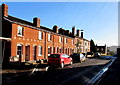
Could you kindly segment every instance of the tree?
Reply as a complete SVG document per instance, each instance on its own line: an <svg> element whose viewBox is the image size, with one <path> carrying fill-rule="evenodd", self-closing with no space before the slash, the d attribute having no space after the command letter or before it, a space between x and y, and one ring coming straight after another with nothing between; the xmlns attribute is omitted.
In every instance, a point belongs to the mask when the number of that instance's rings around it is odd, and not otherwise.
<svg viewBox="0 0 120 85"><path fill-rule="evenodd" d="M80 53L81 52L80 49L82 42L79 41L75 44L77 48L77 53Z"/></svg>
<svg viewBox="0 0 120 85"><path fill-rule="evenodd" d="M96 47L93 40L91 38L90 45L90 51L92 52L96 52Z"/></svg>

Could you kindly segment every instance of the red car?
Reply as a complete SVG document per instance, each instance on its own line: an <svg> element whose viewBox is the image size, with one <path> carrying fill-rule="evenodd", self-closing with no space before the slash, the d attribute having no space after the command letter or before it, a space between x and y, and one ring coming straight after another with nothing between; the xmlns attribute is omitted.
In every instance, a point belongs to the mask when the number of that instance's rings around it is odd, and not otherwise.
<svg viewBox="0 0 120 85"><path fill-rule="evenodd" d="M48 65L52 66L50 65L56 66L60 66L61 68L65 67L63 66L67 64L72 64L73 62L72 63L72 58L66 54L62 53L58 54L51 54L48 58Z"/></svg>

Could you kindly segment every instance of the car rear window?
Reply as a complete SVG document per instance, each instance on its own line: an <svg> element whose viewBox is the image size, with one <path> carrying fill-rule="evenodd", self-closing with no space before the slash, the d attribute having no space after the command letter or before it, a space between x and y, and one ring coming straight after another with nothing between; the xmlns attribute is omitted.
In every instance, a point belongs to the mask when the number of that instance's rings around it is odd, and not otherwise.
<svg viewBox="0 0 120 85"><path fill-rule="evenodd" d="M73 53L73 56L79 56L79 54L75 53Z"/></svg>
<svg viewBox="0 0 120 85"><path fill-rule="evenodd" d="M58 54L52 54L48 57L53 58L59 58L61 56Z"/></svg>

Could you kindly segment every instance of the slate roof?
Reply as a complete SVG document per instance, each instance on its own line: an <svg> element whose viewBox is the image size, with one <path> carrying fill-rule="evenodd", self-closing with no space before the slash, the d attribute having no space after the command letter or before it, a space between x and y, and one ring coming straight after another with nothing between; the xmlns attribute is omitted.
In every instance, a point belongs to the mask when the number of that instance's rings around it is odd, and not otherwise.
<svg viewBox="0 0 120 85"><path fill-rule="evenodd" d="M38 29L42 29L47 31L54 32L52 29L48 28L43 26L37 27L31 22L29 22L25 20L18 18L8 15L9 16L4 18L8 18L7 19L14 22L23 24L28 25L34 27ZM68 35L65 34L61 34L72 38L74 38L76 37L70 34ZM62 33L58 33L56 34L60 34ZM79 36L79 38L80 38L80 37ZM84 39L84 38L83 37L83 39Z"/></svg>
<svg viewBox="0 0 120 85"><path fill-rule="evenodd" d="M37 27L32 23L25 20L21 19L8 15L8 17L5 17L8 19L14 22L15 22L28 25L34 27L39 28L37 29L42 29L53 32L53 30L43 26Z"/></svg>

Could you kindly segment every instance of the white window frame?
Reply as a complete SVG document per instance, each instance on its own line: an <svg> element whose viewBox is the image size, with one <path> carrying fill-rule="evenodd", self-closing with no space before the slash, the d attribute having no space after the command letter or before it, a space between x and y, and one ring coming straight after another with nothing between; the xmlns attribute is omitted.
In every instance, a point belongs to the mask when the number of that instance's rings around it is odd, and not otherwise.
<svg viewBox="0 0 120 85"><path fill-rule="evenodd" d="M37 31L39 32L38 35L38 39L41 40L42 40L42 32L41 31Z"/></svg>
<svg viewBox="0 0 120 85"><path fill-rule="evenodd" d="M72 45L74 45L74 40L72 40Z"/></svg>
<svg viewBox="0 0 120 85"><path fill-rule="evenodd" d="M19 36L23 36L23 27L19 26L18 27L17 31L18 29L17 34Z"/></svg>
<svg viewBox="0 0 120 85"><path fill-rule="evenodd" d="M42 56L42 46L38 46L38 56Z"/></svg>
<svg viewBox="0 0 120 85"><path fill-rule="evenodd" d="M59 37L59 43L63 42L62 41L62 37Z"/></svg>
<svg viewBox="0 0 120 85"><path fill-rule="evenodd" d="M48 41L50 41L50 34L48 34Z"/></svg>
<svg viewBox="0 0 120 85"><path fill-rule="evenodd" d="M48 45L48 49L50 49L50 53L49 54L48 52L48 57L51 53L52 48L49 46ZM49 50L47 51L49 52Z"/></svg>
<svg viewBox="0 0 120 85"><path fill-rule="evenodd" d="M67 42L66 41L66 37L64 40L65 45Z"/></svg>

